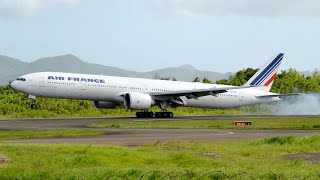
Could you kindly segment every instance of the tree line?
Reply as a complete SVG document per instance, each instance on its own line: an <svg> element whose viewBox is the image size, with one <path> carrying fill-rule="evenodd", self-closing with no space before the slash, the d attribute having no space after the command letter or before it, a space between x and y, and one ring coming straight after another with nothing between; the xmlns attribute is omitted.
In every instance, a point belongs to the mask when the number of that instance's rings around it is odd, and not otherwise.
<svg viewBox="0 0 320 180"><path fill-rule="evenodd" d="M300 74L297 70L290 68L289 70L285 70L280 72L276 77L272 86L271 91L271 92L280 93L293 93L297 92L304 93L319 93L320 91L320 75L318 70L316 68L315 70L311 76L306 76L302 74ZM216 81L217 84L233 85L240 86L245 84L258 70L259 69L246 68L248 69L241 70L236 73L235 74L230 76L229 79L224 79Z"/></svg>
<svg viewBox="0 0 320 180"><path fill-rule="evenodd" d="M292 93L296 92L307 93L316 93L320 92L320 73L316 68L312 75L308 76L301 74L297 70L290 68L292 69L282 71L277 75L272 87L271 91L277 93ZM214 82L205 77L201 79L196 76L193 82L199 82L213 84L211 83L229 85L240 86L244 85L258 70L258 69L247 68L239 71L232 75L227 79L222 79ZM171 80L176 81L177 79L173 77L162 77L156 74L154 78L164 80Z"/></svg>

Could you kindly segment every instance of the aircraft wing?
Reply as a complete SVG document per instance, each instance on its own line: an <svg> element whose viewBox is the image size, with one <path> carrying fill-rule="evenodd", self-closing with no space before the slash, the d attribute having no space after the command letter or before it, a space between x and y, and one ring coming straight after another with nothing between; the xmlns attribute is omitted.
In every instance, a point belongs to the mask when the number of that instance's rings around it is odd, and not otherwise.
<svg viewBox="0 0 320 180"><path fill-rule="evenodd" d="M277 97L281 97L279 98L283 97L294 96L304 95L306 94L298 93L292 93L288 94L277 94L267 95L255 96L258 98L262 98Z"/></svg>
<svg viewBox="0 0 320 180"><path fill-rule="evenodd" d="M229 87L214 88L204 89L186 90L173 91L159 92L154 92L148 93L153 96L175 97L186 96L188 99L202 97L200 96L215 95L221 93L227 92L228 90L237 89L243 89L252 87L254 86L231 86Z"/></svg>

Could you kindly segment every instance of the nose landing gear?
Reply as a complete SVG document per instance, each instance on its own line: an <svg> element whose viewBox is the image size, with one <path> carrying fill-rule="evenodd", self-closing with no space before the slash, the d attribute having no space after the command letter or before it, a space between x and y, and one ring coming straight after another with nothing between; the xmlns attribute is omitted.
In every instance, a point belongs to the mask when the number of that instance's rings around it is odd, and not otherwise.
<svg viewBox="0 0 320 180"><path fill-rule="evenodd" d="M28 98L31 99L31 103L30 108L32 109L36 109L36 97L32 95L28 95Z"/></svg>

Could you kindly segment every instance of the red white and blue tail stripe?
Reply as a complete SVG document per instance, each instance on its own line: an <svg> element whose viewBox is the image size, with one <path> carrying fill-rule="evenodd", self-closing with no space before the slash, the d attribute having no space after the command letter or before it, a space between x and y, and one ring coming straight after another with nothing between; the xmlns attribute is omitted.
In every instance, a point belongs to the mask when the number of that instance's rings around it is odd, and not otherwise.
<svg viewBox="0 0 320 180"><path fill-rule="evenodd" d="M260 89L266 91L270 91L272 84L275 78L280 65L283 59L284 55L283 53L279 53L279 54L274 55L270 61L260 68L256 74L250 79L249 80L245 85L260 86L261 86Z"/></svg>

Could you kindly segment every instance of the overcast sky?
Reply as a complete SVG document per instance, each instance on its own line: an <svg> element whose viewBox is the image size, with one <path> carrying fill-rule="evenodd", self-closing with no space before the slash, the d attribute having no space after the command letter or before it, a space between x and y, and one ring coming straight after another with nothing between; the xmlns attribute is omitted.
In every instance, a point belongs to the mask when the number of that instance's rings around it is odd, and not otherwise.
<svg viewBox="0 0 320 180"><path fill-rule="evenodd" d="M33 61L39 58L67 54L73 54L88 62L96 63L138 71L147 71L167 67L179 66L185 64L190 64L198 69L222 72L233 72L246 67L259 67L263 64L276 52L284 52L286 56L281 69L295 68L299 70L312 70L320 67L320 0L314 0L157 0L17 0L0 0L0 54L17 58L29 62Z"/></svg>

